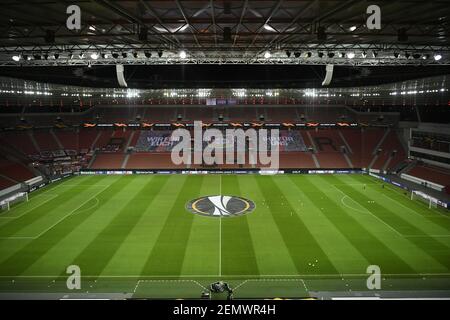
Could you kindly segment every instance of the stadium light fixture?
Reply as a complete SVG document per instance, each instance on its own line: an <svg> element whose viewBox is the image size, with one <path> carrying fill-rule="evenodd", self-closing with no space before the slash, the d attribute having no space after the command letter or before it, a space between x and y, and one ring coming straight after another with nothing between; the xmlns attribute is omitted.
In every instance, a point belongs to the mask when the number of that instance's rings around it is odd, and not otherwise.
<svg viewBox="0 0 450 320"><path fill-rule="evenodd" d="M355 31L357 27L355 26L351 26L349 29L349 31L353 32L354 31Z"/></svg>
<svg viewBox="0 0 450 320"><path fill-rule="evenodd" d="M374 51L372 52L373 58L376 58L378 56L378 52L376 51Z"/></svg>
<svg viewBox="0 0 450 320"><path fill-rule="evenodd" d="M273 32L277 32L276 31L273 27L268 24L266 24L263 26L265 30Z"/></svg>
<svg viewBox="0 0 450 320"><path fill-rule="evenodd" d="M96 60L100 57L99 56L98 53L94 53L96 52L93 53L90 55L91 59Z"/></svg>
<svg viewBox="0 0 450 320"><path fill-rule="evenodd" d="M127 58L127 53L125 52L123 52L122 55L123 58Z"/></svg>
<svg viewBox="0 0 450 320"><path fill-rule="evenodd" d="M299 58L301 56L301 52L298 51L294 52L294 54L295 58Z"/></svg>
<svg viewBox="0 0 450 320"><path fill-rule="evenodd" d="M160 49L157 53L159 58L161 58L163 55L163 51L161 50Z"/></svg>
<svg viewBox="0 0 450 320"><path fill-rule="evenodd" d="M20 61L21 58L20 55L14 55L13 57L12 55L12 60L16 61L16 62Z"/></svg>
<svg viewBox="0 0 450 320"><path fill-rule="evenodd" d="M328 52L327 54L328 58L333 58L335 55L335 53L333 52Z"/></svg>
<svg viewBox="0 0 450 320"><path fill-rule="evenodd" d="M353 52L349 52L348 54L347 52L347 56L349 59L353 59L355 57L355 53Z"/></svg>
<svg viewBox="0 0 450 320"><path fill-rule="evenodd" d="M312 55L312 53L310 52L308 52L304 55L308 58L310 58Z"/></svg>
<svg viewBox="0 0 450 320"><path fill-rule="evenodd" d="M149 51L145 51L144 54L146 58L150 58L152 55L153 54Z"/></svg>
<svg viewBox="0 0 450 320"><path fill-rule="evenodd" d="M189 26L189 24L186 24L182 26L178 31L182 31L186 30Z"/></svg>
<svg viewBox="0 0 450 320"><path fill-rule="evenodd" d="M434 55L434 60L437 61L441 60L442 56L443 55L437 54Z"/></svg>
<svg viewBox="0 0 450 320"><path fill-rule="evenodd" d="M119 58L119 54L117 53L112 53L112 57L115 59L118 59Z"/></svg>
<svg viewBox="0 0 450 320"><path fill-rule="evenodd" d="M179 52L179 56L181 59L185 59L187 56L186 51L182 50Z"/></svg>
<svg viewBox="0 0 450 320"><path fill-rule="evenodd" d="M59 59L59 55L60 57L59 53L55 53L53 56L55 60Z"/></svg>
<svg viewBox="0 0 450 320"><path fill-rule="evenodd" d="M286 49L286 53L285 51L287 57L290 58L291 56L291 51L287 50Z"/></svg>
<svg viewBox="0 0 450 320"><path fill-rule="evenodd" d="M399 58L400 55L398 54L400 53L394 52L394 56L395 58Z"/></svg>
<svg viewBox="0 0 450 320"><path fill-rule="evenodd" d="M264 54L264 58L267 59L268 59L272 56L271 55L270 51L266 51Z"/></svg>
<svg viewBox="0 0 450 320"><path fill-rule="evenodd" d="M427 60L429 58L429 54L424 54L422 57L423 60Z"/></svg>
<svg viewBox="0 0 450 320"><path fill-rule="evenodd" d="M361 54L362 58L366 58L367 56L367 54L364 50Z"/></svg>
<svg viewBox="0 0 450 320"><path fill-rule="evenodd" d="M323 52L318 52L318 56L319 58L323 58L324 54Z"/></svg>

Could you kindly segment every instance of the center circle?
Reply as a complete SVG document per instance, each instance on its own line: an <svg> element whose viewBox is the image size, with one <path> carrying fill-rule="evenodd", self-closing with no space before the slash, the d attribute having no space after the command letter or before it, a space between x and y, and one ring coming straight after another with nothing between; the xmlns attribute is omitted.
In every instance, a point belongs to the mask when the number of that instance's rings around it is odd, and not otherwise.
<svg viewBox="0 0 450 320"><path fill-rule="evenodd" d="M186 205L186 208L189 212L200 215L214 217L234 217L244 215L253 211L255 207L254 202L248 199L236 196L224 195L212 195L208 196L205 196L190 200Z"/></svg>

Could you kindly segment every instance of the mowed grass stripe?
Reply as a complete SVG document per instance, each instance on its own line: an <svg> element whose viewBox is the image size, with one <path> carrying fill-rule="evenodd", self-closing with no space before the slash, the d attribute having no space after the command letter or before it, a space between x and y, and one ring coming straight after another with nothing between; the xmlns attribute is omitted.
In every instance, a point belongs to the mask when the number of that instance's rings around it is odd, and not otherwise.
<svg viewBox="0 0 450 320"><path fill-rule="evenodd" d="M72 264L79 265L85 274L96 276L100 274L139 220L160 190L169 178L168 176L154 176L148 177L148 181L140 191L135 194L130 194L130 198L126 205L118 212L105 228L98 233L98 234L80 254L74 259Z"/></svg>
<svg viewBox="0 0 450 320"><path fill-rule="evenodd" d="M40 237L25 246L0 264L0 275L7 276L20 275L53 247L58 245L60 241L64 238L90 216L88 210L80 214L75 214L68 217L55 227L51 229ZM96 196L100 201L100 206L108 201L108 199L118 193L124 187L124 182L120 178ZM102 177L103 178L96 181L99 181L106 179L111 182L110 178ZM130 178L125 184L131 182ZM80 209L84 207L83 205Z"/></svg>
<svg viewBox="0 0 450 320"><path fill-rule="evenodd" d="M383 268L383 272L392 273L414 273L415 271L386 245L374 236L360 223L348 214L343 208L338 206L326 193L319 189L325 185L318 182L317 177L305 177L300 181L294 177L290 176L299 189L313 202L318 204L325 209L322 212L327 218L347 239L370 264L378 265ZM362 269L360 273L364 273L366 269Z"/></svg>
<svg viewBox="0 0 450 320"><path fill-rule="evenodd" d="M25 229L27 229L26 236L30 236L32 237L36 235L45 228L36 228L36 231L33 230L33 224L34 224L41 220L47 220L51 215L56 215L55 219L50 219L50 221L56 221L58 217L67 212L65 208L69 203L73 203L73 207L77 205L77 201L73 201L74 197L78 197L82 191L89 195L89 189L79 187L77 184L64 191L60 188L58 191L58 196L34 208L22 216L15 219L9 219L9 222L0 227L0 237L11 237ZM20 236L25 236L25 234L20 234ZM49 225L52 223L46 223Z"/></svg>
<svg viewBox="0 0 450 320"><path fill-rule="evenodd" d="M183 175L163 175L168 177L167 181L158 192L153 199L151 203L146 209L144 213L113 256L101 273L102 276L110 276L139 275L148 258L153 247L164 225L167 218L167 214L173 206L173 200L176 196L181 188L187 176ZM141 177L146 178L146 176Z"/></svg>
<svg viewBox="0 0 450 320"><path fill-rule="evenodd" d="M271 213L270 209L266 203L266 199L258 186L257 180L260 176L252 175L239 175L239 180L241 195L254 201L257 207L254 212L246 216L248 223L250 234L253 241L253 247L255 251L259 273L261 275L273 275L277 274L288 275L297 275L296 267L287 248Z"/></svg>
<svg viewBox="0 0 450 320"><path fill-rule="evenodd" d="M23 275L32 275L39 274L54 275L65 274L66 266L73 264L73 261L110 222L127 203L130 198L130 194L137 194L145 185L145 180L140 177L131 176L121 177L121 181L124 183L131 180L124 188L99 206L100 204L99 200L94 196L86 204L91 204L90 206L74 212L73 215L79 215L88 214L89 218L83 221L65 237L59 241L58 245L52 248L48 251L37 261L24 272ZM114 177L115 180L120 177ZM87 275L87 273L82 274Z"/></svg>
<svg viewBox="0 0 450 320"><path fill-rule="evenodd" d="M368 176L353 176L348 178L350 178L362 183L365 183L369 185L368 190L383 196L380 198L389 201L395 205L399 210L397 212L407 217L412 221L416 221L416 227L423 229L426 233L426 230L420 227L435 228L437 231L430 231L436 234L450 234L450 218L448 215L448 210L444 211L439 208L434 208L430 209L424 202L415 201L411 201L409 192L400 189L387 183L383 183L384 187L382 189L382 182L374 181L378 183L373 183L375 178Z"/></svg>
<svg viewBox="0 0 450 320"><path fill-rule="evenodd" d="M47 185L43 188L38 189L28 194L29 198L29 202L21 202L17 204L13 204L9 212L2 213L1 217L18 216L22 214L26 211L27 213L30 209L30 205L35 198L39 198L42 196L46 196L50 197L50 195L54 194L52 191L58 190L60 186L63 186L70 183L70 181L81 179L93 179L93 176L82 176L84 178L71 176L71 177L66 178ZM81 181L77 182L81 184Z"/></svg>
<svg viewBox="0 0 450 320"><path fill-rule="evenodd" d="M348 215L352 217L362 225L366 229L417 272L428 273L445 273L448 269L433 258L433 257L419 248L396 232L360 205L347 196L339 189L342 185L335 186L330 177L322 174L319 178L329 182L328 187L323 187L323 189L336 204L344 209ZM355 184L351 181L348 181L349 185L353 183L356 187L363 188L362 184Z"/></svg>
<svg viewBox="0 0 450 320"><path fill-rule="evenodd" d="M296 267L298 274L320 273L327 274L337 274L338 272L320 246L314 237L307 228L301 219L296 215L290 215L294 210L289 203L282 192L274 182L272 176L260 176L257 180L258 185L266 199L268 205L275 222L282 236L284 243L287 248ZM320 265L315 269L308 268L308 263L314 263L316 260L321 261Z"/></svg>
<svg viewBox="0 0 450 320"><path fill-rule="evenodd" d="M245 215L241 216L228 218L222 218L222 239L221 244L222 260L222 275L232 275L234 274L241 275L247 274L252 275L258 275L259 273L252 240L249 229L248 221L248 217ZM222 188L222 195L231 195L240 196L241 192L239 184L239 177L235 176L221 176Z"/></svg>
<svg viewBox="0 0 450 320"><path fill-rule="evenodd" d="M349 273L358 274L365 271L367 267L370 263L359 252L339 229L328 219L323 211L334 212L334 208L324 206L319 193L310 198L304 193L303 182L306 178L306 175L279 175L276 180L279 186L284 192L285 196L290 202L292 206L296 211L294 214L298 215L324 251L329 259L340 273ZM315 177L314 181L320 184L320 188L325 188L327 184L322 182ZM311 264L310 268L315 269L320 261Z"/></svg>
<svg viewBox="0 0 450 320"><path fill-rule="evenodd" d="M375 202L365 194L352 185L343 185L339 186L343 193L350 197L361 206L399 232L406 235L420 235L425 237L411 237L407 239L429 254L447 268L450 268L449 252L448 247L431 237L427 236L427 234L414 226L406 220L397 215L385 205ZM337 184L345 181L335 176L330 176L331 181Z"/></svg>
<svg viewBox="0 0 450 320"><path fill-rule="evenodd" d="M168 215L166 222L154 246L142 271L142 276L161 275L180 275L182 270L184 257L188 243L189 236L193 219L193 214L186 212L185 206L186 202L198 196L203 180L203 176L188 176L176 198L173 206Z"/></svg>
<svg viewBox="0 0 450 320"><path fill-rule="evenodd" d="M219 265L220 257L219 258L220 231L219 233L220 222L218 218L207 217L193 214L193 220L183 262L182 273L184 276L189 275L218 275L221 269ZM215 175L204 175L201 188L199 192L200 196L219 194L220 190L219 176Z"/></svg>

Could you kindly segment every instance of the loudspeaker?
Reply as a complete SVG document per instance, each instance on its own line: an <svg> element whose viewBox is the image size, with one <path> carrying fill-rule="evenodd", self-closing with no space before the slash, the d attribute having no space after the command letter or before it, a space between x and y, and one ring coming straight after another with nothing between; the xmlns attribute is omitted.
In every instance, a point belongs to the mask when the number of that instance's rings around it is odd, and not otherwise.
<svg viewBox="0 0 450 320"><path fill-rule="evenodd" d="M398 29L398 41L400 42L404 42L408 41L408 36L406 32L406 29L405 28L402 28Z"/></svg>
<svg viewBox="0 0 450 320"><path fill-rule="evenodd" d="M332 79L332 77L333 73L334 65L326 65L326 75L322 83L322 87L323 86L329 85Z"/></svg>
<svg viewBox="0 0 450 320"><path fill-rule="evenodd" d="M148 28L144 26L141 26L138 33L138 39L141 41L147 41L148 37Z"/></svg>
<svg viewBox="0 0 450 320"><path fill-rule="evenodd" d="M116 70L117 78L118 82L121 87L127 87L127 84L124 77L124 66L119 64L117 65L116 66Z"/></svg>
<svg viewBox="0 0 450 320"><path fill-rule="evenodd" d="M230 42L232 41L231 36L231 28L229 27L224 27L223 32L223 41L226 42Z"/></svg>
<svg viewBox="0 0 450 320"><path fill-rule="evenodd" d="M231 14L231 3L227 1L225 1L224 4L224 9L223 13L226 14Z"/></svg>
<svg viewBox="0 0 450 320"><path fill-rule="evenodd" d="M46 43L54 43L55 41L55 32L52 30L46 30L46 33L44 38Z"/></svg>

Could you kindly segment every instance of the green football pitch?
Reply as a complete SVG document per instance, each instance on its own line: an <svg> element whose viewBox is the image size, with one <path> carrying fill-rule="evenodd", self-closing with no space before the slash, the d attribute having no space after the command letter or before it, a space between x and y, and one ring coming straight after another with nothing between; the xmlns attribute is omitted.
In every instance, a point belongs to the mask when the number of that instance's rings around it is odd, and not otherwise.
<svg viewBox="0 0 450 320"><path fill-rule="evenodd" d="M85 294L118 293L131 297L170 298L197 298L213 282L223 280L233 288L235 297L307 297L319 292L351 292L365 291L368 265L379 265L382 274L381 289L390 291L415 290L450 292L450 217L445 209L428 208L426 203L412 199L402 190L365 175L350 175L168 175L78 176L50 185L31 194L28 202L21 202L8 211L0 212L0 293L81 293ZM254 211L242 216L220 218L197 215L186 210L186 204L193 199L209 195L228 195L244 197L255 204ZM66 289L66 267L77 264L81 271L81 290Z"/></svg>

